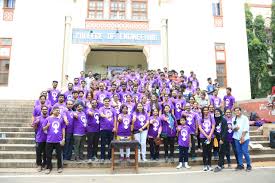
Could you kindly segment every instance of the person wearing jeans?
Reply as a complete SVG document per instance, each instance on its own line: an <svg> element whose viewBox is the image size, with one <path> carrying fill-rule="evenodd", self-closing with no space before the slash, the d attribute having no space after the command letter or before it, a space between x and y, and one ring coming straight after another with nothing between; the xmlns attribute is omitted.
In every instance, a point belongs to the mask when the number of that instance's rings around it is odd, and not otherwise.
<svg viewBox="0 0 275 183"><path fill-rule="evenodd" d="M147 114L144 109L144 105L143 107L142 103L138 103L137 106L136 112L133 113L133 117L132 121L134 137L140 144L140 148L138 151L138 157L140 161L140 153L141 151L142 159L145 163L146 159L146 143L148 131L147 128L149 124L149 119Z"/></svg>
<svg viewBox="0 0 275 183"><path fill-rule="evenodd" d="M239 107L235 107L234 110L236 116L233 122L233 123L232 127L234 131L233 138L235 143L238 159L238 164L236 168L236 170L240 170L244 169L243 160L243 154L245 157L245 161L246 159L247 166L246 170L249 171L253 170L252 169L249 151L248 147L250 139L249 134L249 121L247 117L241 113L241 108Z"/></svg>
<svg viewBox="0 0 275 183"><path fill-rule="evenodd" d="M99 137L99 116L99 112L97 108L97 102L96 100L92 100L91 103L91 107L93 108L88 108L86 112L87 114L87 133L88 143L87 154L87 158L89 163L92 161L97 161L97 156Z"/></svg>

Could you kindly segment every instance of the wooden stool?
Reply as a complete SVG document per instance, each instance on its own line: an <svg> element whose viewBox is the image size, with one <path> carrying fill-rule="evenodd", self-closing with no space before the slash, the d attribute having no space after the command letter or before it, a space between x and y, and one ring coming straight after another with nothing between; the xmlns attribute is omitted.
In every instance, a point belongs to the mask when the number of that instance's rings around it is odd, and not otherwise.
<svg viewBox="0 0 275 183"><path fill-rule="evenodd" d="M138 172L138 152L139 142L135 140L127 141L123 141L113 140L112 142L111 140L112 156L112 161L111 168L112 172L114 171L115 161L115 148L118 149L127 147L134 148L135 150L135 169L137 174Z"/></svg>

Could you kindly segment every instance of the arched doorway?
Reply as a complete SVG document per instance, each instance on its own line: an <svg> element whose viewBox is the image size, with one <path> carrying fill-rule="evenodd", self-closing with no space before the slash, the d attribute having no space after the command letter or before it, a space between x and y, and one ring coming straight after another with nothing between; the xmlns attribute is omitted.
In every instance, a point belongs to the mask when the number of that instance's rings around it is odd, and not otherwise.
<svg viewBox="0 0 275 183"><path fill-rule="evenodd" d="M86 62L85 65L85 70L87 71L91 71L94 73L98 73L102 75L102 76L106 76L111 73L109 72L113 69L116 70L120 70L128 68L133 69L139 68L144 69L148 69L148 66L147 59L143 51L143 47L141 46L90 46L90 52L87 56Z"/></svg>

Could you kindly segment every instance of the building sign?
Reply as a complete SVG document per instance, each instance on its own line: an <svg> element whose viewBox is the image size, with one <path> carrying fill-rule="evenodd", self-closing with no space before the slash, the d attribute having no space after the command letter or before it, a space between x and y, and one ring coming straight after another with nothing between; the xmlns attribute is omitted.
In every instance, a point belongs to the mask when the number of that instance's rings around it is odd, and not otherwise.
<svg viewBox="0 0 275 183"><path fill-rule="evenodd" d="M98 30L78 29L73 29L72 32L72 43L75 44L84 44L95 43L114 44L118 44L137 45L159 45L161 40L160 37L160 31L139 31L117 30Z"/></svg>

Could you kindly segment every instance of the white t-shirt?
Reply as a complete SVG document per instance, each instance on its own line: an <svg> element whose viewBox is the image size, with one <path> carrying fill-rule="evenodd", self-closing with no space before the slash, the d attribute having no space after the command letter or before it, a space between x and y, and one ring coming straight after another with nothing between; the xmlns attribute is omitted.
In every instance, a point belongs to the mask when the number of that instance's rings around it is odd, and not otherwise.
<svg viewBox="0 0 275 183"><path fill-rule="evenodd" d="M249 122L248 117L242 114L241 116L236 118L236 124L234 124L235 118L235 117L233 118L232 123L233 123L232 125L233 129L237 127L238 125L239 129L238 131L234 131L233 136L234 139L239 140L240 140L241 137L243 132L246 131L247 131L247 132L244 138L244 141L248 140L250 138L249 135Z"/></svg>

